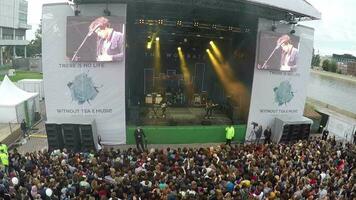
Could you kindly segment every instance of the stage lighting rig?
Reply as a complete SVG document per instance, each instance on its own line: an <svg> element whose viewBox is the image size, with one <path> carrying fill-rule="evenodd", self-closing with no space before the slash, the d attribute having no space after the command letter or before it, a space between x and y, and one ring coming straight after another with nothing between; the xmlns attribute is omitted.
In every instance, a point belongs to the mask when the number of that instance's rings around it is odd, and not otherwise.
<svg viewBox="0 0 356 200"><path fill-rule="evenodd" d="M77 3L75 6L74 12L75 16L79 16L81 11L80 12L79 7Z"/></svg>

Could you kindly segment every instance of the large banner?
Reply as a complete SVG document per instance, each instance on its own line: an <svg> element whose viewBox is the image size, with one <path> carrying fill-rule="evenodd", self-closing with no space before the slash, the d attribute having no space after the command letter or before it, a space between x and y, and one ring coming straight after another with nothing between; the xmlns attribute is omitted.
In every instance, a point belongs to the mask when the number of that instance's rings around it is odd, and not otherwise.
<svg viewBox="0 0 356 200"><path fill-rule="evenodd" d="M291 25L279 25L275 32L270 31L273 22L265 19L259 19L258 38L256 52L256 61L254 74L251 101L246 136L245 138L246 142L256 142L256 137L263 138L263 131L268 127L272 128L272 135L274 130L274 121L275 117L283 115L294 116L303 116L304 108L306 97L306 88L309 77L313 48L313 40L314 30L310 28L302 26L295 26L295 34L290 34L291 29Z"/></svg>
<svg viewBox="0 0 356 200"><path fill-rule="evenodd" d="M95 120L97 127L97 132L101 137L103 144L122 144L126 142L125 97L125 39L126 5L122 4L110 4L111 17L101 16L106 6L105 4L84 5L80 5L80 16L74 16L73 7L67 4L49 4L43 6L42 36L43 68L47 118L52 123L60 123L63 121L69 121L75 123L81 119L91 119Z"/></svg>

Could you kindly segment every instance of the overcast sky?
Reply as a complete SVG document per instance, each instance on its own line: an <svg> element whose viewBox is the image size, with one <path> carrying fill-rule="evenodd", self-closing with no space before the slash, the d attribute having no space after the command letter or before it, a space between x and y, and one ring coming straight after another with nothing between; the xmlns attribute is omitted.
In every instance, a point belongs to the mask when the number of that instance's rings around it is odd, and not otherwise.
<svg viewBox="0 0 356 200"><path fill-rule="evenodd" d="M333 53L343 54L344 53L349 53L356 56L356 0L307 0L322 13L322 20L316 21L304 22L304 24L315 28L314 47L317 53L324 55L330 55ZM43 3L66 2L66 0L28 0L28 23L32 26L32 30L27 31L27 39L30 40L34 38L34 33L37 29L41 16Z"/></svg>

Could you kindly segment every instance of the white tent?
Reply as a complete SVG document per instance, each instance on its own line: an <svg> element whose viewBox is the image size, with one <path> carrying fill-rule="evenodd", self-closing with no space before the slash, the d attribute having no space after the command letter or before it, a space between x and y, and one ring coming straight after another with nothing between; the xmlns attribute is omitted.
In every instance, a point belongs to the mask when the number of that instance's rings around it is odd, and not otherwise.
<svg viewBox="0 0 356 200"><path fill-rule="evenodd" d="M24 118L28 124L31 125L33 124L35 117L35 112L38 112L39 106L39 102L38 93L32 93L24 91L16 86L6 75L3 81L0 86L0 123L20 123Z"/></svg>
<svg viewBox="0 0 356 200"><path fill-rule="evenodd" d="M17 82L17 86L25 91L30 92L38 93L39 94L39 98L42 99L45 97L44 94L44 90L43 79L22 79Z"/></svg>

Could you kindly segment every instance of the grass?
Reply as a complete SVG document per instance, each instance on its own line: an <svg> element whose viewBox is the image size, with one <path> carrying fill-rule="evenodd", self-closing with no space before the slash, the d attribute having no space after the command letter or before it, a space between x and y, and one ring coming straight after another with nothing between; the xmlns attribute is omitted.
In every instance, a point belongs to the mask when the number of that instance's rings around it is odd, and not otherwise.
<svg viewBox="0 0 356 200"><path fill-rule="evenodd" d="M16 75L11 77L9 77L11 81L16 82L23 79L42 79L43 77L42 73L38 72L26 71L22 71L18 70L20 71L16 71ZM0 73L0 81L2 81L4 77L3 73Z"/></svg>

